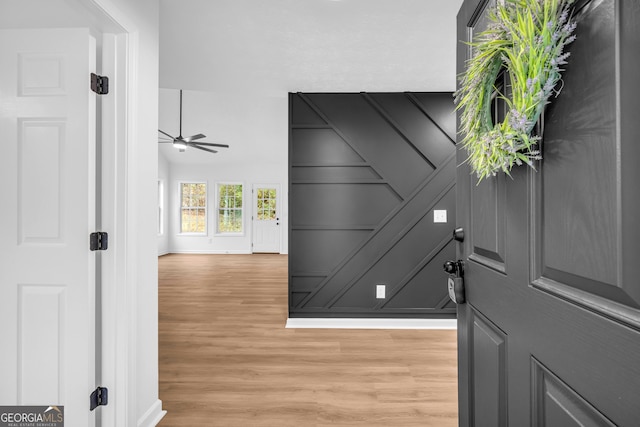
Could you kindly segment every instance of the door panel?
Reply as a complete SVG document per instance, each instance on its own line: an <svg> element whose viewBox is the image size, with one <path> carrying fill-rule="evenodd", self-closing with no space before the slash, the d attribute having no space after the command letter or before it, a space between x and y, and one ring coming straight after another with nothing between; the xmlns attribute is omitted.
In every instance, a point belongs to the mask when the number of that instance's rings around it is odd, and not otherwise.
<svg viewBox="0 0 640 427"><path fill-rule="evenodd" d="M473 404L473 418L478 426L506 426L506 377L507 373L506 358L506 334L490 321L477 312L472 311L472 372L474 372L473 385L475 398Z"/></svg>
<svg viewBox="0 0 640 427"><path fill-rule="evenodd" d="M617 164L621 149L616 130L616 119L620 114L616 106L615 3L611 1L600 4L593 2L578 15L579 25L591 29L580 33L581 42L571 46L571 65L565 73L565 80L581 78L582 86L568 85L549 107L545 122L545 152L544 173L535 187L538 213L535 228L538 237L536 276L537 283L550 291L558 286L563 295L579 301L586 292L593 299L605 300L640 309L640 289L633 287L624 288L620 269L622 262L620 250L622 242L622 228L621 217L617 215L620 196L619 168ZM566 139L566 129L572 129L572 139ZM589 109L576 109L575 105L591 105Z"/></svg>
<svg viewBox="0 0 640 427"><path fill-rule="evenodd" d="M536 169L514 168L511 179L500 174L477 185L464 161L467 152L458 149L457 198L458 225L465 229L465 242L457 245L459 258L465 260L466 304L458 305L460 425L607 426L636 426L640 417L640 367L636 361L640 350L640 269L636 260L640 250L638 174L640 123L633 115L639 111L637 84L622 88L637 74L640 9L635 2L611 0L578 1L574 13L578 23L576 41L568 47L571 55L564 74L562 93L547 106L543 122L542 160ZM465 0L458 16L458 36L463 42L486 26L486 0ZM459 42L457 60L460 73L470 52L468 46Z"/></svg>
<svg viewBox="0 0 640 427"><path fill-rule="evenodd" d="M571 426L582 427L591 426L595 427L616 426L565 383L536 360L531 358L532 370L533 426Z"/></svg>
<svg viewBox="0 0 640 427"><path fill-rule="evenodd" d="M89 91L89 73L95 70L95 42L86 29L57 30L0 30L0 76L0 142L3 154L0 158L0 199L0 317L2 350L0 354L0 405L64 405L67 425L94 425L88 406L88 397L94 383L94 290L95 280L94 255L88 249L88 234L93 230L95 219L95 95Z"/></svg>
<svg viewBox="0 0 640 427"><path fill-rule="evenodd" d="M49 244L53 243L64 244L67 238L64 232L60 210L63 204L63 193L60 182L62 162L65 149L66 130L67 124L65 119L19 118L17 122L18 134L18 212L18 238L19 244ZM38 214L46 211L49 214L45 216ZM40 197L33 197L36 193Z"/></svg>
<svg viewBox="0 0 640 427"><path fill-rule="evenodd" d="M472 237L473 251L471 258L480 263L501 272L505 272L506 268L505 262L506 236L505 210L506 206L505 193L506 185L504 176L499 176L494 179L480 183L474 190L472 194L471 206L472 230L470 234Z"/></svg>

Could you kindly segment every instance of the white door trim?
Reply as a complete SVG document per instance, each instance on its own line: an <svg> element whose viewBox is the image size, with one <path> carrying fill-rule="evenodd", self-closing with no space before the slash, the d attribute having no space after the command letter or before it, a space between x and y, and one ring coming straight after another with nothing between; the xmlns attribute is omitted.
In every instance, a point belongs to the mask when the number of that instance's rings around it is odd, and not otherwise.
<svg viewBox="0 0 640 427"><path fill-rule="evenodd" d="M136 384L137 358L136 344L137 294L137 278L136 261L139 244L137 234L129 232L130 225L135 224L138 213L135 172L136 158L135 142L137 134L137 90L139 47L138 30L130 18L115 6L111 0L89 0L84 3L94 17L107 28L120 27L115 32L103 35L103 56L102 73L110 77L110 95L103 99L102 228L110 234L109 249L103 253L102 278L102 343L100 385L108 388L110 392L110 405L97 409L103 427L130 426L154 426L165 414L159 399L148 408L138 408ZM140 412L145 414L138 418Z"/></svg>
<svg viewBox="0 0 640 427"><path fill-rule="evenodd" d="M102 118L103 122L102 175L102 229L110 234L110 247L102 255L102 359L101 386L110 389L111 401L109 405L99 409L103 426L133 425L131 412L136 412L134 382L129 379L135 372L129 369L135 361L135 353L130 345L133 340L130 336L135 329L135 319L131 291L132 287L128 271L127 258L129 244L126 229L129 218L127 209L128 167L127 156L129 136L133 133L128 124L131 120L127 116L131 110L127 82L129 78L128 65L133 60L127 53L130 37L126 34L104 34L103 39L103 62L102 73L110 78L110 94L103 98Z"/></svg>
<svg viewBox="0 0 640 427"><path fill-rule="evenodd" d="M252 205L251 216L251 231L252 253L256 252L255 250L256 236L257 208L257 189L262 188L275 188L277 192L276 201L276 210L277 222L279 223L278 236L278 246L274 252L275 253L282 253L282 240L283 238L281 229L282 221L282 202L281 204L282 193L281 189L282 187L280 183L253 183L252 188L251 201ZM256 251L261 252L263 251Z"/></svg>

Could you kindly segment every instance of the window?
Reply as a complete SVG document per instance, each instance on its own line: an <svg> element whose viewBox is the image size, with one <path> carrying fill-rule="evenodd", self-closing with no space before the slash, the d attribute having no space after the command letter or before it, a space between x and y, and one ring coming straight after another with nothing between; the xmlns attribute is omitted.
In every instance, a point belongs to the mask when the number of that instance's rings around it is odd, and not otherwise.
<svg viewBox="0 0 640 427"><path fill-rule="evenodd" d="M243 233L243 188L242 184L234 184L220 183L218 186L218 209L217 232L222 234L225 233Z"/></svg>
<svg viewBox="0 0 640 427"><path fill-rule="evenodd" d="M180 233L206 233L206 224L207 212L206 208L207 196L207 189L206 183L180 183L181 205L181 224Z"/></svg>
<svg viewBox="0 0 640 427"><path fill-rule="evenodd" d="M158 235L162 235L164 230L163 215L163 189L164 185L162 180L158 180L158 216L157 227L158 225L157 231Z"/></svg>
<svg viewBox="0 0 640 427"><path fill-rule="evenodd" d="M276 220L276 214L277 192L275 188L258 188L256 197L257 203L256 209L257 211L257 219L263 221L272 220Z"/></svg>

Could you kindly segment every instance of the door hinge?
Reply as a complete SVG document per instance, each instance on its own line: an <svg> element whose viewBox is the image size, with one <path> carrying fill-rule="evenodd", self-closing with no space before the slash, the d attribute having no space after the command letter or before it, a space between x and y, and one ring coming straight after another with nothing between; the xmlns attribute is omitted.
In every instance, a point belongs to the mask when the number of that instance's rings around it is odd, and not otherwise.
<svg viewBox="0 0 640 427"><path fill-rule="evenodd" d="M100 251L108 249L108 233L104 232L95 232L90 234L90 251Z"/></svg>
<svg viewBox="0 0 640 427"><path fill-rule="evenodd" d="M106 406L108 403L108 389L104 387L97 387L96 390L91 393L90 398L90 410L92 411L99 406Z"/></svg>
<svg viewBox="0 0 640 427"><path fill-rule="evenodd" d="M96 93L100 95L104 95L108 94L109 90L109 78L105 76L100 76L94 73L91 73L91 90Z"/></svg>

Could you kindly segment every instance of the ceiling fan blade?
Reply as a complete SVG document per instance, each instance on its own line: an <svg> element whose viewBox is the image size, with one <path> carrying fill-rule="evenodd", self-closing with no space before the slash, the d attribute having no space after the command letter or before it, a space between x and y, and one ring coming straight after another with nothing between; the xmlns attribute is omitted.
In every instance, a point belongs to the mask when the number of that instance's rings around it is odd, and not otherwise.
<svg viewBox="0 0 640 427"><path fill-rule="evenodd" d="M202 147L199 146L194 144L189 144L190 147L198 149L209 152L213 153L217 153L217 151Z"/></svg>
<svg viewBox="0 0 640 427"><path fill-rule="evenodd" d="M168 137L172 139L170 140L174 140L176 138L167 133L159 129L158 130L159 132Z"/></svg>
<svg viewBox="0 0 640 427"><path fill-rule="evenodd" d="M158 143L172 143L175 141L171 140L158 140Z"/></svg>
<svg viewBox="0 0 640 427"><path fill-rule="evenodd" d="M229 145L225 144L214 143L202 142L192 142L192 144L196 144L200 145L217 147L228 148L229 148Z"/></svg>
<svg viewBox="0 0 640 427"><path fill-rule="evenodd" d="M190 142L199 139L205 138L206 136L202 134L197 134L192 136L184 138L185 143L186 142Z"/></svg>

